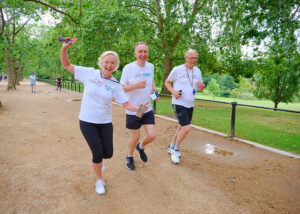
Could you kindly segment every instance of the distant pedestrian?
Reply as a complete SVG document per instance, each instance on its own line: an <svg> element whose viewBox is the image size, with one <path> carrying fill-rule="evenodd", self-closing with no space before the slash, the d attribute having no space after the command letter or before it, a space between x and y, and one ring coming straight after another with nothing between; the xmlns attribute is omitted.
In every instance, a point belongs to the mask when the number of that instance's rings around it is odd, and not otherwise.
<svg viewBox="0 0 300 214"><path fill-rule="evenodd" d="M183 141L190 131L191 127L190 123L191 123L193 111L195 95L197 90L202 91L205 87L203 83L201 70L196 66L198 55L195 50L189 49L185 55L185 59L186 63L178 66L173 69L166 80L165 83L166 88L172 93L172 105L177 119L179 124L175 133L173 137L172 142L168 147L168 153L170 153L172 162L178 164L179 162L179 158L181 155L179 151L179 147Z"/></svg>
<svg viewBox="0 0 300 214"><path fill-rule="evenodd" d="M31 92L34 93L36 92L36 77L34 73L32 73L29 77L30 80Z"/></svg>
<svg viewBox="0 0 300 214"><path fill-rule="evenodd" d="M62 81L59 73L58 76L56 80L57 82L57 89L56 90L60 89L61 92L61 85Z"/></svg>

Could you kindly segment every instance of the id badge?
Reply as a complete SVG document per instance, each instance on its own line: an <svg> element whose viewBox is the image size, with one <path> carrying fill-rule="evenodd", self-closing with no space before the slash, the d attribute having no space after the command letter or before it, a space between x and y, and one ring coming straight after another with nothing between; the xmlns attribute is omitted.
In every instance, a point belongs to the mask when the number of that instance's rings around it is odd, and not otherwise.
<svg viewBox="0 0 300 214"><path fill-rule="evenodd" d="M196 93L196 90L194 88L193 90L193 95L197 94Z"/></svg>

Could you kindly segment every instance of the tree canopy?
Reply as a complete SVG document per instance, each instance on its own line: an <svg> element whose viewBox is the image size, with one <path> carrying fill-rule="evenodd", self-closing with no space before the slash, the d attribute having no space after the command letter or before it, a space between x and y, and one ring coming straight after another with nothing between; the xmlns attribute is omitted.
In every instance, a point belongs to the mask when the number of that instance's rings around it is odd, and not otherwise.
<svg viewBox="0 0 300 214"><path fill-rule="evenodd" d="M157 85L162 86L162 93L166 93L163 83L174 66L184 63L184 55L187 49L192 48L198 51L198 66L202 70L203 76L214 74L231 74L237 83L242 77L252 78L254 75L257 82L256 96L260 98L265 98L273 100L276 107L279 102L290 102L299 90L299 3L295 0L280 1L276 0L192 0L115 0L111 1L79 0L69 1L47 0L9 0L0 2L0 52L0 69L8 74L8 89L14 89L22 77L34 72L41 77L53 79L60 72L64 79L74 78L62 69L59 57L60 43L56 41L59 36L72 36L76 34L79 39L76 45L69 52L71 63L86 66L97 67L97 59L103 51L114 50L119 54L121 62L119 71L114 74L118 79L124 65L134 60L133 52L135 43L139 41L148 42L150 54L149 61L155 65L155 78ZM51 26L34 24L46 12L56 19L56 24ZM252 57L247 57L243 51L244 46L253 46ZM277 81L277 89L272 89L271 84Z"/></svg>

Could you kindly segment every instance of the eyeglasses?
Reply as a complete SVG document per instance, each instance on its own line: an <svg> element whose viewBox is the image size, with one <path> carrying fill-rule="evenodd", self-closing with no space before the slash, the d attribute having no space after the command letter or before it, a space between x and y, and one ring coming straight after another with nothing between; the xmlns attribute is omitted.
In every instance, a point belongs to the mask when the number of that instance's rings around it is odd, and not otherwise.
<svg viewBox="0 0 300 214"><path fill-rule="evenodd" d="M197 60L199 58L195 57L187 57L188 59L193 60Z"/></svg>

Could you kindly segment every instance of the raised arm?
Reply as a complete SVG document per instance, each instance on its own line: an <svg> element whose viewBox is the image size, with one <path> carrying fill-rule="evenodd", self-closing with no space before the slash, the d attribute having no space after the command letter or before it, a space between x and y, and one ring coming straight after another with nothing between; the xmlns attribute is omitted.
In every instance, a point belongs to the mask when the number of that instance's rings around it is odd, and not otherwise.
<svg viewBox="0 0 300 214"><path fill-rule="evenodd" d="M74 35L71 41L70 38L64 38L68 41L67 42L63 42L61 50L61 55L60 53L61 61L62 65L65 69L74 74L74 65L71 64L68 57L67 53L67 49L75 43L77 39L75 35Z"/></svg>

